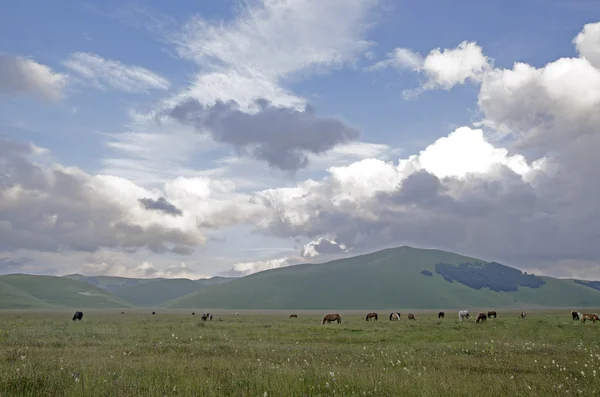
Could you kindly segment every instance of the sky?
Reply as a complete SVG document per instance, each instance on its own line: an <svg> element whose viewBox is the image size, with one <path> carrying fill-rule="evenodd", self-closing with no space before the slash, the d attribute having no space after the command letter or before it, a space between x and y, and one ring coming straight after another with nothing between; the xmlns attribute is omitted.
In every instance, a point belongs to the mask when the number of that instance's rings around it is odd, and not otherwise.
<svg viewBox="0 0 600 397"><path fill-rule="evenodd" d="M0 4L0 273L115 275L131 277L182 277L241 276L264 270L310 262L321 262L403 245L446 250L498 262L540 275L600 280L600 158L600 8L595 0L538 0L497 2L430 0L255 0L107 2L25 0Z"/></svg>

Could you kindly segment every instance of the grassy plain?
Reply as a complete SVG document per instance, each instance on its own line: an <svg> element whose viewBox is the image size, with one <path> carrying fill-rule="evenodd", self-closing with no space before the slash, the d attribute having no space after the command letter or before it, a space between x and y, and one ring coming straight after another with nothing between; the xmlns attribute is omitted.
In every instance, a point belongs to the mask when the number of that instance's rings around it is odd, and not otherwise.
<svg viewBox="0 0 600 397"><path fill-rule="evenodd" d="M343 311L344 324L319 325L322 312L298 312L299 319L289 319L286 313L214 312L214 321L205 323L188 312L135 312L125 309L127 313L86 310L82 323L71 322L72 312L0 312L0 396L458 396L523 396L600 395L600 324L572 322L567 311L530 312L525 320L518 319L516 312L499 312L499 318L480 325L471 320L460 324L454 311L446 313L446 319L438 320L434 312L416 312L417 321L408 321L404 311L400 322L388 322L388 312L380 312L379 322L366 322L363 315Z"/></svg>

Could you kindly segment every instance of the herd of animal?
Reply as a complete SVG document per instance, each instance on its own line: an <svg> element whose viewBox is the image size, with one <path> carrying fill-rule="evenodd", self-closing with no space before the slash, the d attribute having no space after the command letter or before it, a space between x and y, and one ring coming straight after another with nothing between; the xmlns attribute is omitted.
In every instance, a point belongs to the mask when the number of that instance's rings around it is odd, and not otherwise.
<svg viewBox="0 0 600 397"><path fill-rule="evenodd" d="M342 321L342 316L338 313L326 313L322 319L322 324L334 322L341 323ZM487 312L479 312L476 318L477 323L486 321L489 318L497 318L497 311L489 311ZM459 310L458 315L459 321L471 318L470 314L468 310ZM378 321L378 313L374 312L368 312L365 319L367 321ZM389 316L389 321L399 321L402 315L398 312L392 312ZM410 320L416 320L415 313L408 313L407 318ZM437 315L438 319L443 319L445 316L445 312L441 311ZM520 317L523 319L527 316L524 311L520 313ZM298 318L297 314L291 314L289 318ZM597 315L595 319L599 319Z"/></svg>
<svg viewBox="0 0 600 397"><path fill-rule="evenodd" d="M600 316L596 313L583 313L575 311L571 311L572 319L574 321L580 321L584 324L587 319L593 322L600 321ZM342 316L338 313L326 313L322 319L322 324L336 322L340 325L342 322ZM476 317L476 323L484 322L489 318L497 318L497 311L489 311L487 312L479 312ZM471 318L470 314L468 310L460 310L458 313L459 322ZM374 312L368 312L365 319L367 321L378 321L378 313ZM389 321L399 321L401 317L400 312L392 312L389 316ZM76 311L72 319L74 321L81 321L83 317L83 312L79 311ZM213 319L213 315L210 313L203 313L201 319L204 321ZM415 313L407 313L408 320L416 320ZM445 312L441 311L437 315L438 319L443 319L445 316ZM522 311L519 317L525 320L526 316L526 312ZM288 318L298 318L298 314L292 313ZM152 315L157 314L153 310ZM125 312L121 312L121 314L125 314ZM195 315L194 311L191 315ZM236 316L240 315L236 312Z"/></svg>

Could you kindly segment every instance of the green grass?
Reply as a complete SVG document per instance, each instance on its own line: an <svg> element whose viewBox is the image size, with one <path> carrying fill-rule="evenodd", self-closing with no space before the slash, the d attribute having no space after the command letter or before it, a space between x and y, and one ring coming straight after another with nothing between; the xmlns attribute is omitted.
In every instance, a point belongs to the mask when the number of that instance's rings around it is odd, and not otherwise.
<svg viewBox="0 0 600 397"><path fill-rule="evenodd" d="M600 386L600 324L572 322L567 311L532 313L523 321L514 313L499 312L499 318L480 325L472 321L459 323L454 312L448 312L446 319L438 321L434 313L417 313L417 320L409 322L404 312L401 322L390 323L386 318L389 313L380 312L380 322L364 322L364 314L344 314L344 324L319 325L321 313L299 313L299 319L289 319L286 314L217 314L212 322L202 323L198 316L169 312L152 316L147 313L116 313L86 311L82 323L71 322L71 313L30 313L0 312L0 395L13 396L372 396L513 396L599 395Z"/></svg>
<svg viewBox="0 0 600 397"><path fill-rule="evenodd" d="M0 309L36 308L40 309L56 307L110 308L131 306L128 303L84 282L61 277L15 274L0 276Z"/></svg>
<svg viewBox="0 0 600 397"><path fill-rule="evenodd" d="M495 292L486 288L474 289L458 282L449 282L435 272L435 264L442 263L457 265L464 262L483 262L476 259L444 251L401 247L321 264L300 265L260 272L220 285L208 287L200 291L169 302L166 307L177 308L188 308L205 307L229 309L288 309L295 310L306 309L310 310L334 308L344 309L405 308L435 309L440 307L451 308L471 307L475 303L482 306L522 308L536 306L561 306L592 307L600 305L600 291L577 284L571 280L563 280L545 277L546 284L538 288L521 287L515 292ZM425 276L420 273L424 270L432 271L433 276Z"/></svg>

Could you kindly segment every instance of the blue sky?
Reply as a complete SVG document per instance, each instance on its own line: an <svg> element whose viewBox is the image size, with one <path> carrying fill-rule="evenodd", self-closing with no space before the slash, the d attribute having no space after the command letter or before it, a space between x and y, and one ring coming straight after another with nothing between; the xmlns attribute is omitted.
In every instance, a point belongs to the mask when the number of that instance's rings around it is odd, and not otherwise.
<svg viewBox="0 0 600 397"><path fill-rule="evenodd" d="M0 272L99 273L134 276L197 277L224 274L242 274L309 261L320 261L402 244L447 249L551 275L589 278L600 277L593 237L600 233L586 226L595 210L589 180L596 165L591 154L598 133L593 114L600 49L600 8L592 1L464 2L367 0L361 1L225 0L206 2L115 2L23 1L0 5L0 138L3 173L0 195L0 232L13 236L0 246ZM57 179L58 169L69 182ZM263 108L255 100L267 100Z"/></svg>

